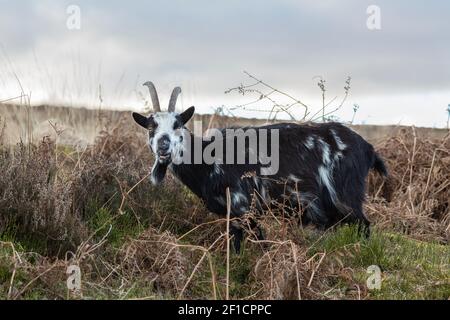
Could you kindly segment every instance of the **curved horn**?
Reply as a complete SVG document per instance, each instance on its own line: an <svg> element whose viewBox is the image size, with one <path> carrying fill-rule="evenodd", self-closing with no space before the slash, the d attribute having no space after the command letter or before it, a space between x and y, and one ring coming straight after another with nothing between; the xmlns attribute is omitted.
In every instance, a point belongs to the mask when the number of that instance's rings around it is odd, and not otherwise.
<svg viewBox="0 0 450 320"><path fill-rule="evenodd" d="M148 81L143 84L143 85L148 87L151 96L153 108L155 112L161 112L159 101L156 89L154 85L151 81Z"/></svg>
<svg viewBox="0 0 450 320"><path fill-rule="evenodd" d="M174 112L178 96L181 92L181 88L179 87L175 87L172 92L170 99L168 108L168 112Z"/></svg>

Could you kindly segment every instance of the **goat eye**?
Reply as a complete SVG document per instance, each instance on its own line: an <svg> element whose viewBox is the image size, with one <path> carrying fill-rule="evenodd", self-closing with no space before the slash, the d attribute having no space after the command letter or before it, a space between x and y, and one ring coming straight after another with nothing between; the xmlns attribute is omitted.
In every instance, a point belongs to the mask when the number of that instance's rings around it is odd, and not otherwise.
<svg viewBox="0 0 450 320"><path fill-rule="evenodd" d="M181 128L181 125L179 121L176 121L173 126L174 131L175 130Z"/></svg>
<svg viewBox="0 0 450 320"><path fill-rule="evenodd" d="M158 125L155 123L154 123L148 127L148 131L152 133L155 131Z"/></svg>

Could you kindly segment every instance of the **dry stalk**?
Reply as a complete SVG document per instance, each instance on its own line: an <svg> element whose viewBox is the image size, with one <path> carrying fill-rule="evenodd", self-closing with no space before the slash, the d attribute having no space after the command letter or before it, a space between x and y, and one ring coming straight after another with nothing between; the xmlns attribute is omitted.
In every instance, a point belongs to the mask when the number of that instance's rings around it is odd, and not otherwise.
<svg viewBox="0 0 450 320"><path fill-rule="evenodd" d="M226 251L227 251L226 256L226 300L229 300L229 283L230 263L230 238L229 234L230 230L230 223L231 203L231 199L230 190L228 186L226 190L227 208L227 216L226 237L226 242L227 246Z"/></svg>

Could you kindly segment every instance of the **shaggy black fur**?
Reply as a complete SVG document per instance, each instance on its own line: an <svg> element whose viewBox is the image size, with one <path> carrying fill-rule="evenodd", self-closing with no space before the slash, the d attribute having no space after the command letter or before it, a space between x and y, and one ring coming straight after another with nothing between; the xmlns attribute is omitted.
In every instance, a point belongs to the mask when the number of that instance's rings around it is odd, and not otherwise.
<svg viewBox="0 0 450 320"><path fill-rule="evenodd" d="M222 216L226 215L226 188L229 187L232 195L231 210L231 217L240 217L249 210L253 199L258 212L262 212L270 207L283 205L287 212L298 214L303 224L311 223L321 228L325 229L340 223L358 223L368 235L370 223L365 216L362 209L365 193L365 180L370 169L374 169L383 175L387 175L386 167L371 145L355 132L339 123L301 124L288 123L269 125L255 128L259 133L261 129L279 129L279 170L276 175L268 176L261 175L261 164L192 164L168 165L174 174L199 197L203 200L210 211ZM240 244L243 236L242 229L234 223L231 231L234 236L235 251L240 252ZM167 165L159 165L155 168L162 181ZM253 220L258 237L262 239L262 233ZM203 140L202 145L204 149L211 141ZM200 138L192 136L191 143ZM222 131L224 139L228 139L223 129ZM244 132L250 128L242 128ZM250 152L247 147L244 152Z"/></svg>

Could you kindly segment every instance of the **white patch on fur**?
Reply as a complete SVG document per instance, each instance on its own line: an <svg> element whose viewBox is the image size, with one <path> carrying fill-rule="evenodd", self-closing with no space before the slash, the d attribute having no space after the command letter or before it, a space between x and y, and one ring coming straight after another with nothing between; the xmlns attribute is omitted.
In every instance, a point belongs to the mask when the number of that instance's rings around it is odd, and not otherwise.
<svg viewBox="0 0 450 320"><path fill-rule="evenodd" d="M322 156L322 161L324 165L329 166L331 165L330 151L330 147L329 146L326 142L321 139L318 140L318 141L321 146Z"/></svg>
<svg viewBox="0 0 450 320"><path fill-rule="evenodd" d="M267 200L267 194L266 189L263 184L260 189L260 194L261 198L265 201Z"/></svg>
<svg viewBox="0 0 450 320"><path fill-rule="evenodd" d="M232 203L234 207L237 207L237 204L242 203L247 203L247 198L243 193L239 192L233 192L231 197L232 199Z"/></svg>
<svg viewBox="0 0 450 320"><path fill-rule="evenodd" d="M259 178L255 176L253 176L252 179L254 183L256 189L258 190L259 188L260 183L259 182Z"/></svg>
<svg viewBox="0 0 450 320"><path fill-rule="evenodd" d="M322 160L323 164L318 167L319 178L321 183L328 189L331 198L333 202L336 202L336 194L335 189L333 183L333 170L334 166L331 160L330 148L328 144L323 140L319 139L319 144L321 145L322 153Z"/></svg>
<svg viewBox="0 0 450 320"><path fill-rule="evenodd" d="M300 198L300 192L295 189L291 187L287 187L287 190L289 198L295 200L296 203L298 198L299 200Z"/></svg>
<svg viewBox="0 0 450 320"><path fill-rule="evenodd" d="M270 196L269 194L268 196L267 190L270 186L270 182L266 179L260 179L260 194L261 198L265 201L268 201Z"/></svg>
<svg viewBox="0 0 450 320"><path fill-rule="evenodd" d="M214 163L213 168L213 173L216 175L223 175L224 173L224 171L221 165L217 163Z"/></svg>
<svg viewBox="0 0 450 320"><path fill-rule="evenodd" d="M313 213L309 215L312 217L321 215L321 210L319 210L317 203L318 197L308 192L304 192L300 194L300 200L301 204L305 210L310 211Z"/></svg>
<svg viewBox="0 0 450 320"><path fill-rule="evenodd" d="M239 209L239 210L241 213L245 213L247 210L248 209L244 206L241 206Z"/></svg>
<svg viewBox="0 0 450 320"><path fill-rule="evenodd" d="M314 144L315 144L314 140L314 136L309 136L304 143L305 147L311 150L314 148Z"/></svg>
<svg viewBox="0 0 450 320"><path fill-rule="evenodd" d="M321 182L328 190L330 194L330 196L333 202L336 202L336 193L333 184L332 171L333 170L323 165L320 165L318 169L319 177Z"/></svg>
<svg viewBox="0 0 450 320"><path fill-rule="evenodd" d="M226 201L225 201L224 197L220 196L214 198L220 203L220 204L225 206L226 205Z"/></svg>
<svg viewBox="0 0 450 320"><path fill-rule="evenodd" d="M241 226L238 221L234 220L232 220L230 224L232 226L236 228L240 228Z"/></svg>
<svg viewBox="0 0 450 320"><path fill-rule="evenodd" d="M335 153L334 157L334 161L337 162L341 159L343 158L343 156L342 152L339 151Z"/></svg>
<svg viewBox="0 0 450 320"><path fill-rule="evenodd" d="M337 134L337 132L333 129L330 130L336 142L338 149L342 151L346 149L347 147L347 146Z"/></svg>
<svg viewBox="0 0 450 320"><path fill-rule="evenodd" d="M288 179L294 181L296 183L300 183L301 181L301 179L297 178L295 175L291 174L288 176Z"/></svg>
<svg viewBox="0 0 450 320"><path fill-rule="evenodd" d="M257 195L258 194L265 202L266 200L266 191L265 184L264 180L256 176L254 176L252 177L255 187L254 189Z"/></svg>

